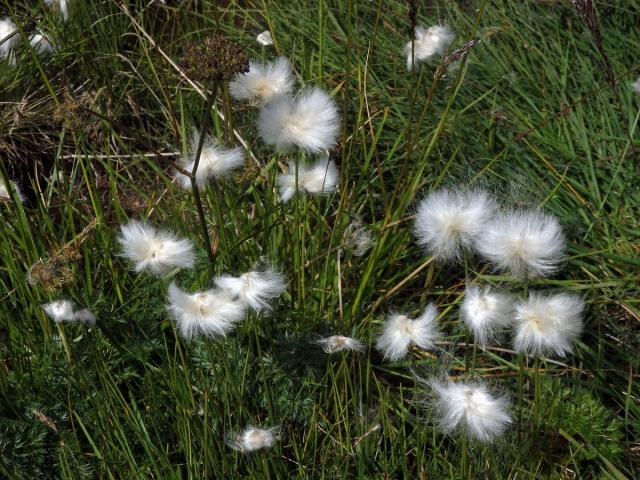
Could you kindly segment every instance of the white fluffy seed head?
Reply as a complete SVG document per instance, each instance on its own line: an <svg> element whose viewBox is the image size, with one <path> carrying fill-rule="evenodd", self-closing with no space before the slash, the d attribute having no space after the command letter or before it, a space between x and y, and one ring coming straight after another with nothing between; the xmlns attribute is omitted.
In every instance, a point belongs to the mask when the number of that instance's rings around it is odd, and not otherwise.
<svg viewBox="0 0 640 480"><path fill-rule="evenodd" d="M374 242L373 238L369 230L364 226L360 220L355 220L347 226L343 235L343 248L357 257L364 255L372 246Z"/></svg>
<svg viewBox="0 0 640 480"><path fill-rule="evenodd" d="M242 432L234 437L229 443L232 448L241 452L247 453L266 448L271 448L277 439L277 427L263 428L249 426Z"/></svg>
<svg viewBox="0 0 640 480"><path fill-rule="evenodd" d="M78 322L85 325L95 325L96 321L96 316L88 309L82 309L73 313L73 321Z"/></svg>
<svg viewBox="0 0 640 480"><path fill-rule="evenodd" d="M414 232L418 244L423 246L434 257L441 260L451 260L461 258L464 251L471 248L475 240L494 214L496 209L496 202L487 194L481 191L467 191L455 192L447 189L443 189L430 194L419 203L414 226Z"/></svg>
<svg viewBox="0 0 640 480"><path fill-rule="evenodd" d="M361 342L353 338L339 335L336 335L324 338L317 341L318 344L322 346L323 350L327 353L335 353L343 351L350 351L363 352L365 349L365 345Z"/></svg>
<svg viewBox="0 0 640 480"><path fill-rule="evenodd" d="M267 63L250 62L249 67L249 72L237 75L234 80L229 83L229 89L232 96L238 100L247 100L254 103L266 103L276 96L290 93L293 85L291 66L288 60L283 57L279 57L276 61Z"/></svg>
<svg viewBox="0 0 640 480"><path fill-rule="evenodd" d="M446 434L457 430L474 440L485 442L491 441L503 434L506 429L512 421L508 412L509 404L506 398L492 396L484 385L475 383L449 382L445 383L433 382L432 387L437 399L436 406L439 426Z"/></svg>
<svg viewBox="0 0 640 480"><path fill-rule="evenodd" d="M179 239L172 233L158 230L148 224L133 220L127 224L121 226L121 233L118 239L122 249L122 255L133 263L135 272L147 270L156 275L161 275L169 269L174 267L185 268L192 268L195 257L192 241L185 239Z"/></svg>
<svg viewBox="0 0 640 480"><path fill-rule="evenodd" d="M295 97L282 95L275 98L261 109L258 119L258 126L259 134L267 144L274 145L279 151L295 146L311 152L317 152L332 147L336 142L339 130L339 117L337 107L333 99L321 89L315 87L304 90Z"/></svg>
<svg viewBox="0 0 640 480"><path fill-rule="evenodd" d="M9 191L9 187L13 191L15 199L20 202L24 202L24 197L22 193L18 187L13 181L9 181L9 186L5 183L3 178L0 176L0 201L11 201L11 196Z"/></svg>
<svg viewBox="0 0 640 480"><path fill-rule="evenodd" d="M503 328L508 326L513 323L514 311L514 300L508 295L496 292L487 287L481 288L474 286L468 286L465 291L464 299L461 306L461 315L464 322L468 329L472 332L477 343L484 347L495 335L496 329Z"/></svg>
<svg viewBox="0 0 640 480"><path fill-rule="evenodd" d="M228 292L234 298L245 304L255 311L259 312L264 309L271 309L267 301L279 297L286 289L286 283L284 275L271 268L261 271L253 271L245 273L238 277L235 277L227 275L218 277L214 279L215 284L220 288Z"/></svg>
<svg viewBox="0 0 640 480"><path fill-rule="evenodd" d="M214 337L226 335L236 324L244 318L245 308L241 302L235 301L229 293L223 290L213 289L189 294L180 289L175 283L171 283L168 292L168 309L175 322L181 336L188 341L200 336Z"/></svg>
<svg viewBox="0 0 640 480"><path fill-rule="evenodd" d="M225 149L220 146L215 139L210 138L206 138L202 150L195 177L198 186L202 187L209 183L212 179L220 179L228 177L238 168L244 164L244 151L239 147L231 149ZM195 164L195 159L199 138L199 133L194 131L191 141L189 155L181 159L181 168L187 172L191 173ZM175 178L180 186L185 189L191 189L191 179L186 175L176 171Z"/></svg>
<svg viewBox="0 0 640 480"><path fill-rule="evenodd" d="M273 40L271 34L269 30L261 32L258 36L257 34L256 40L260 45L264 46L268 46L273 45Z"/></svg>
<svg viewBox="0 0 640 480"><path fill-rule="evenodd" d="M68 8L68 0L44 0L45 4L49 7L56 9L60 12L62 16L65 21L67 20L69 15Z"/></svg>
<svg viewBox="0 0 640 480"><path fill-rule="evenodd" d="M54 322L59 323L65 321L74 321L74 306L72 302L67 300L58 300L43 305L42 307L46 313Z"/></svg>
<svg viewBox="0 0 640 480"><path fill-rule="evenodd" d="M303 162L299 162L297 176L298 183L296 189L296 164L292 162L289 163L287 171L283 174L278 175L277 182L279 187L281 200L285 203L294 196L297 190L304 191L314 195L323 194L330 194L336 190L339 179L339 172L334 162L329 160L328 155L323 154L317 162L311 165L307 165Z"/></svg>
<svg viewBox="0 0 640 480"><path fill-rule="evenodd" d="M495 265L496 269L500 271L507 271L512 275L520 278L548 276L556 271L559 263L563 260L565 248L565 239L561 228L555 217L537 211L526 211L501 214L486 224L484 229L477 239L476 246L480 254Z"/></svg>
<svg viewBox="0 0 640 480"><path fill-rule="evenodd" d="M35 33L30 36L29 43L36 53L41 54L48 54L53 52L53 47L48 37L40 33Z"/></svg>
<svg viewBox="0 0 640 480"><path fill-rule="evenodd" d="M9 17L0 18L0 59L3 58L9 57L11 50L15 48L20 44L21 38L20 34L16 26Z"/></svg>
<svg viewBox="0 0 640 480"><path fill-rule="evenodd" d="M433 304L429 304L422 315L414 320L404 315L398 314L393 314L389 316L376 343L376 348L383 354L385 359L395 361L404 358L407 354L411 346L414 345L422 349L434 349L436 340L440 337L440 333L437 327L436 321L438 313L436 308Z"/></svg>
<svg viewBox="0 0 640 480"><path fill-rule="evenodd" d="M404 48L404 53L407 58L407 69L411 70L420 63L428 60L435 55L440 55L444 53L454 40L456 35L449 27L436 25L426 29L422 27L416 27L414 40L407 43Z"/></svg>
<svg viewBox="0 0 640 480"><path fill-rule="evenodd" d="M519 303L516 308L515 318L516 322L514 344L514 348L517 352L537 356L552 353L563 357L572 351L574 341L578 338L582 330L582 316L584 309L584 303L582 299L576 296L568 294L560 294L548 296L536 293L532 293L527 300Z"/></svg>

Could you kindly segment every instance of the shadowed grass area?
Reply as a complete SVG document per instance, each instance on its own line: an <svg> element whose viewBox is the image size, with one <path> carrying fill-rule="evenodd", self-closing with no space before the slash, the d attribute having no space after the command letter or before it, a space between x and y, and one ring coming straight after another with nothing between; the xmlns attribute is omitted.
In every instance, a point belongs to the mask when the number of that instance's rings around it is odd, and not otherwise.
<svg viewBox="0 0 640 480"><path fill-rule="evenodd" d="M25 36L41 29L57 47L51 56L38 55L25 41L16 51L16 66L0 63L0 176L15 181L25 196L24 202L0 201L0 358L0 477L15 478L638 478L640 307L640 197L638 167L640 96L629 87L639 71L637 30L640 8L633 2L595 2L600 36L616 81L611 86L592 32L568 2L419 2L418 24L448 24L457 34L452 51L474 38L481 41L436 76L440 57L409 73L401 50L412 35L407 2L386 0L175 2L71 1L69 21L39 2L4 1L0 4ZM218 274L239 274L267 261L284 271L289 288L268 313L252 314L228 337L186 342L179 337L166 310L166 290L172 280L191 292L211 285L193 196L172 182L175 167L202 115L206 87L185 76L179 64L185 43L219 31L243 46L251 59L289 58L298 86L315 85L327 90L338 103L343 120L339 144L331 155L340 168L340 189L327 196L299 196L286 204L279 201L275 175L295 154L277 154L259 138L256 126L257 109L219 94L209 132L247 149L246 167L238 175L201 191ZM483 351L472 346L457 314L467 276L522 295L522 284L475 259L468 264L434 262L415 243L411 233L416 201L439 187L481 187L511 208L541 208L559 218L568 239L568 258L557 275L531 282L530 289L581 294L587 303L583 335L568 359L518 359L509 334ZM427 379L448 376L480 377L511 399L515 424L495 443L479 444L439 432ZM116 241L120 223L140 218L194 240L197 248L196 267L157 278L132 272ZM437 304L444 336L437 351L414 349L405 360L387 363L373 347L386 315L394 311L417 317L429 301ZM272 449L243 456L227 444L246 425L279 426L279 438ZM61 297L91 309L99 317L95 327L53 323L40 306ZM353 335L369 347L365 353L325 354L316 340L332 334ZM374 244L362 257L351 254L346 231L357 220L371 232ZM254 39L263 30L271 30L275 45L262 47ZM540 369L539 402L535 402L535 370ZM465 367L475 349L474 374Z"/></svg>

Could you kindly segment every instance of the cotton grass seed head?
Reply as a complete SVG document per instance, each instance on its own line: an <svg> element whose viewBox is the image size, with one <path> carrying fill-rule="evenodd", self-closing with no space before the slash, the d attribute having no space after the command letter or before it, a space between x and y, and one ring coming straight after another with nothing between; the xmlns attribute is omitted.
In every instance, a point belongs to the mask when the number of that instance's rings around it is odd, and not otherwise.
<svg viewBox="0 0 640 480"><path fill-rule="evenodd" d="M74 306L72 302L67 300L58 300L43 305L42 307L46 313L54 322L59 323L65 321L74 321Z"/></svg>
<svg viewBox="0 0 640 480"><path fill-rule="evenodd" d="M516 322L515 327L514 349L518 352L536 356L553 353L559 356L564 357L572 351L574 341L578 338L582 330L582 315L585 307L581 298L568 294L560 294L548 296L533 292L526 301L521 301L516 308L515 318Z"/></svg>
<svg viewBox="0 0 640 480"><path fill-rule="evenodd" d="M274 145L279 151L295 146L310 152L319 152L333 146L336 142L339 130L339 118L337 106L332 98L321 89L315 87L305 89L295 97L282 95L275 98L261 109L258 119L258 130L260 135L267 144Z"/></svg>
<svg viewBox="0 0 640 480"><path fill-rule="evenodd" d="M484 385L476 383L451 382L443 383L433 382L432 387L436 397L436 405L437 421L440 427L446 434L457 430L472 439L482 442L489 442L502 435L512 421L508 411L509 404L506 398L492 396Z"/></svg>
<svg viewBox="0 0 640 480"><path fill-rule="evenodd" d="M477 239L476 246L480 254L495 265L497 270L509 272L513 276L522 278L547 276L555 272L563 258L565 249L565 238L561 228L555 217L536 211L506 213L498 216L487 224Z"/></svg>
<svg viewBox="0 0 640 480"><path fill-rule="evenodd" d="M640 94L640 78L639 76L637 80L631 84L631 87L634 92Z"/></svg>
<svg viewBox="0 0 640 480"><path fill-rule="evenodd" d="M147 270L156 275L161 275L171 268L192 268L195 257L192 241L185 239L179 239L173 233L159 230L146 223L133 220L127 224L121 226L121 232L118 241L122 249L122 255L132 262L136 272Z"/></svg>
<svg viewBox="0 0 640 480"><path fill-rule="evenodd" d="M480 233L496 211L496 202L487 194L481 191L455 191L443 189L430 194L419 203L414 226L414 233L418 244L424 247L434 258L442 260L451 260L461 258L464 251L469 250Z"/></svg>
<svg viewBox="0 0 640 480"><path fill-rule="evenodd" d="M383 354L385 359L392 361L400 360L406 356L411 346L414 345L422 349L434 349L436 340L441 336L436 324L437 312L435 305L429 304L422 315L414 320L404 315L398 314L393 314L389 316L385 323L376 343L376 348Z"/></svg>
<svg viewBox="0 0 640 480"><path fill-rule="evenodd" d="M468 286L465 291L464 299L461 306L461 315L464 322L467 327L472 333L476 342L482 346L486 346L489 341L494 337L495 331L497 329L506 327L513 323L514 307L514 300L508 295L496 292L487 287L483 288L475 286Z"/></svg>
<svg viewBox="0 0 640 480"><path fill-rule="evenodd" d="M53 47L48 37L40 33L35 33L30 36L29 43L36 53L41 54L48 54L53 52Z"/></svg>
<svg viewBox="0 0 640 480"><path fill-rule="evenodd" d="M9 57L11 50L15 48L20 44L21 38L20 34L16 26L9 17L0 18L0 58L5 58Z"/></svg>
<svg viewBox="0 0 640 480"><path fill-rule="evenodd" d="M286 290L286 284L284 274L269 268L263 271L251 271L243 274L238 277L226 275L215 278L214 283L220 288L228 292L232 297L237 299L248 306L256 312L270 308L268 301L278 297Z"/></svg>
<svg viewBox="0 0 640 480"><path fill-rule="evenodd" d="M318 161L313 164L309 165L299 161L297 168L297 189L296 186L296 165L293 161L289 163L287 171L283 174L278 175L277 182L279 187L281 200L285 203L294 196L297 190L304 191L314 195L323 194L330 194L336 190L339 179L339 172L334 162L329 160L328 155L323 154Z"/></svg>
<svg viewBox="0 0 640 480"><path fill-rule="evenodd" d="M407 58L407 69L411 70L420 63L428 60L433 56L443 54L451 44L455 38L455 34L449 27L437 25L432 26L427 29L423 27L416 27L414 40L407 43L404 48L404 53Z"/></svg>
<svg viewBox="0 0 640 480"><path fill-rule="evenodd" d="M273 40L271 34L269 30L261 32L258 36L257 34L256 40L260 45L264 46L268 46L273 45Z"/></svg>
<svg viewBox="0 0 640 480"><path fill-rule="evenodd" d="M69 9L68 0L44 0L45 5L49 7L59 11L65 21L68 20L69 13Z"/></svg>
<svg viewBox="0 0 640 480"><path fill-rule="evenodd" d="M247 100L255 104L266 103L276 96L290 93L293 86L293 82L291 66L288 60L284 57L280 57L274 62L263 63L251 61L249 65L249 72L242 74L238 74L233 81L230 82L229 87L230 92L233 98L237 100Z"/></svg>
<svg viewBox="0 0 640 480"><path fill-rule="evenodd" d="M13 181L9 181L9 185L7 185L2 177L0 177L0 201L11 201L10 188L13 193L15 201L16 199L19 203L24 201L24 196L17 185Z"/></svg>
<svg viewBox="0 0 640 480"><path fill-rule="evenodd" d="M73 321L86 325L95 325L96 321L96 316L88 309L82 309L73 313Z"/></svg>
<svg viewBox="0 0 640 480"><path fill-rule="evenodd" d="M374 243L372 236L369 230L364 226L360 220L355 220L347 226L343 235L343 249L358 257L364 255L371 247Z"/></svg>
<svg viewBox="0 0 640 480"><path fill-rule="evenodd" d="M363 343L353 338L339 335L335 335L329 337L323 338L317 341L318 344L322 346L323 350L327 353L335 353L343 351L348 351L363 352L366 348Z"/></svg>
<svg viewBox="0 0 640 480"><path fill-rule="evenodd" d="M228 178L233 172L244 164L245 159L244 152L242 148L225 149L220 146L215 138L207 137L203 146L197 170L195 175L196 183L199 187L203 187L214 179ZM190 147L190 155L180 160L182 170L192 173L195 163L195 157L197 150L199 139L199 134L195 131L192 136ZM180 186L185 189L191 189L191 181L190 177L180 172L176 172L175 179Z"/></svg>
<svg viewBox="0 0 640 480"><path fill-rule="evenodd" d="M181 64L189 77L196 80L205 81L229 81L239 74L249 71L249 58L241 46L228 40L224 35L217 34L191 43L186 46Z"/></svg>
<svg viewBox="0 0 640 480"><path fill-rule="evenodd" d="M248 453L263 449L271 448L276 440L278 439L277 433L278 429L277 427L261 428L249 426L243 432L233 437L229 444L232 448L243 453Z"/></svg>
<svg viewBox="0 0 640 480"><path fill-rule="evenodd" d="M225 335L234 328L235 324L243 319L245 315L245 308L243 304L234 300L228 292L219 289L215 289L189 294L180 289L175 283L171 283L168 292L168 309L175 322L180 335L188 341L200 336L212 337Z"/></svg>

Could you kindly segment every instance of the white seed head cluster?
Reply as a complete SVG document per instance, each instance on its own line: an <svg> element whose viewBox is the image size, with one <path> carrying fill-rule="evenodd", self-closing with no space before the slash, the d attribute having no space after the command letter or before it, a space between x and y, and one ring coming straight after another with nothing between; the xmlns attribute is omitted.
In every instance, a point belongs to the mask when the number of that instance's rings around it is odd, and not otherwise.
<svg viewBox="0 0 640 480"><path fill-rule="evenodd" d="M281 200L285 203L292 198L298 190L307 192L314 195L323 194L330 194L336 190L339 179L339 172L334 162L329 160L328 155L322 155L320 159L314 164L308 165L302 162L298 163L296 174L296 163L290 162L286 172L278 176L277 181L279 187ZM297 177L297 189L296 186L296 175Z"/></svg>
<svg viewBox="0 0 640 480"><path fill-rule="evenodd" d="M227 275L221 276L214 279L214 283L220 288L230 293L232 297L245 304L256 312L270 308L268 301L278 297L286 290L286 284L284 275L271 268L261 271L251 271L243 274L238 277Z"/></svg>
<svg viewBox="0 0 640 480"><path fill-rule="evenodd" d="M317 343L322 346L323 350L327 353L335 353L343 351L350 351L363 352L365 349L365 345L361 342L353 338L340 335L334 335L318 340Z"/></svg>
<svg viewBox="0 0 640 480"><path fill-rule="evenodd" d="M477 343L484 347L493 338L496 329L508 327L513 323L514 313L514 300L508 295L494 291L487 287L481 288L474 286L468 286L465 291L464 298L461 307L461 316L468 329L472 332Z"/></svg>
<svg viewBox="0 0 640 480"><path fill-rule="evenodd" d="M562 357L571 352L573 343L582 331L582 315L584 308L584 303L582 299L574 295L567 294L545 295L537 293L532 293L527 300L520 302L516 307L514 349L518 352L536 356L552 353Z"/></svg>
<svg viewBox="0 0 640 480"><path fill-rule="evenodd" d="M429 304L422 315L414 320L404 315L398 314L390 315L386 321L376 343L376 348L383 354L385 358L391 361L395 361L404 358L407 354L410 347L414 345L422 349L434 349L436 340L440 337L440 333L437 327L436 321L438 313L436 308L433 304Z"/></svg>
<svg viewBox="0 0 640 480"><path fill-rule="evenodd" d="M433 383L432 387L437 399L436 404L440 428L446 433L458 430L463 434L474 440L485 442L491 441L502 434L512 421L508 411L509 402L503 397L495 397L490 394L484 385L473 383L446 382L448 383Z"/></svg>
<svg viewBox="0 0 640 480"><path fill-rule="evenodd" d="M273 39L271 34L269 30L265 31L264 31L257 35L256 40L260 45L264 46L268 46L273 45Z"/></svg>
<svg viewBox="0 0 640 480"><path fill-rule="evenodd" d="M228 444L234 449L244 453L250 453L262 449L271 448L277 439L277 427L263 428L254 427L250 426L231 440Z"/></svg>
<svg viewBox="0 0 640 480"><path fill-rule="evenodd" d="M496 216L493 220L486 224L477 240L477 249L481 255L494 264L498 270L508 272L515 277L527 278L546 276L555 272L559 263L564 259L565 239L561 227L555 217L536 211L524 211L507 213Z"/></svg>
<svg viewBox="0 0 640 480"><path fill-rule="evenodd" d="M214 179L218 180L224 178L229 177L233 172L244 164L245 158L243 149L239 147L230 149L225 149L220 146L215 139L210 138L206 138L202 150L195 176L196 184L200 187L204 186ZM189 155L181 159L181 168L190 173L193 171L199 138L199 134L195 131L192 136ZM186 175L180 172L176 172L175 178L177 182L183 189L191 189L191 179Z"/></svg>
<svg viewBox="0 0 640 480"><path fill-rule="evenodd" d="M258 130L260 135L267 144L274 145L279 151L295 146L307 151L316 153L331 147L336 143L339 130L339 116L337 107L333 99L324 91L316 87L305 89L293 98L283 94L275 98L261 109L258 120Z"/></svg>
<svg viewBox="0 0 640 480"><path fill-rule="evenodd" d="M96 316L88 309L82 309L75 312L73 302L66 300L58 300L42 305L42 307L47 315L56 323L67 322L75 322L87 325L94 325L96 322Z"/></svg>
<svg viewBox="0 0 640 480"><path fill-rule="evenodd" d="M241 302L234 300L231 294L221 289L215 289L189 294L180 289L175 283L171 283L168 292L168 309L174 320L181 336L187 340L191 340L200 336L212 337L225 335L234 328L235 324L243 319L246 311L244 306Z"/></svg>
<svg viewBox="0 0 640 480"><path fill-rule="evenodd" d="M232 96L238 100L247 100L254 103L266 103L278 95L289 94L293 87L293 83L291 65L286 58L280 57L276 61L267 63L262 63L251 61L249 64L249 72L237 75L234 80L229 83L229 90Z"/></svg>
<svg viewBox="0 0 640 480"><path fill-rule="evenodd" d="M443 189L430 194L419 203L416 215L414 231L418 244L424 246L427 251L437 259L446 260L459 259L465 251L470 249L484 227L494 214L497 206L495 201L488 195L481 191L464 191L456 192L451 190Z"/></svg>
<svg viewBox="0 0 640 480"><path fill-rule="evenodd" d="M414 40L407 43L404 48L404 53L407 58L407 69L411 70L416 67L420 63L428 60L435 55L440 55L444 53L454 40L456 35L449 27L445 26L435 25L426 29L423 27L416 27Z"/></svg>
<svg viewBox="0 0 640 480"><path fill-rule="evenodd" d="M20 34L16 26L9 17L0 18L0 60L11 56L12 50L16 48L20 44L21 38Z"/></svg>
<svg viewBox="0 0 640 480"><path fill-rule="evenodd" d="M156 275L160 275L172 268L189 268L193 266L195 256L192 241L185 239L179 239L172 233L159 230L146 223L133 220L127 224L121 226L121 233L118 239L122 249L122 255L133 263L135 272L147 270Z"/></svg>

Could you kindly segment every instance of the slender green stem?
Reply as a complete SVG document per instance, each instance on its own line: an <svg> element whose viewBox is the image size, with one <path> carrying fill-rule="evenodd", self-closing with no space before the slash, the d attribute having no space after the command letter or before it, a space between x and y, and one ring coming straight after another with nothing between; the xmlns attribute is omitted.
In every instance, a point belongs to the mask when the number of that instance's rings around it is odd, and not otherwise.
<svg viewBox="0 0 640 480"><path fill-rule="evenodd" d="M211 113L217 92L218 87L218 83L214 80L212 84L212 90L207 102L201 121L201 126L198 144L194 159L194 163L190 179L195 203L199 218L200 225L206 249L209 262L209 267L212 271L215 263L215 259L212 251L211 242L206 222L206 219L196 179L196 173L198 168Z"/></svg>

